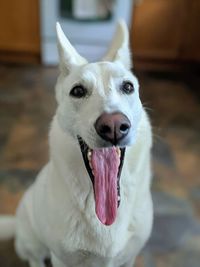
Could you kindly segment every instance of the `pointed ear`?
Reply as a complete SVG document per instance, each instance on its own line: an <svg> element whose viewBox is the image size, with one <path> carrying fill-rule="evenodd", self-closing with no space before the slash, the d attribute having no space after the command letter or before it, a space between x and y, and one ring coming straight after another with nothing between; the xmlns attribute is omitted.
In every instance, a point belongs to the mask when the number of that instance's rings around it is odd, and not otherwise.
<svg viewBox="0 0 200 267"><path fill-rule="evenodd" d="M129 46L129 32L126 24L123 20L119 20L118 23L116 31L112 41L110 47L107 52L103 59L103 60L110 61L118 61L122 63L125 67L125 68L130 69L132 64L131 63L131 56Z"/></svg>
<svg viewBox="0 0 200 267"><path fill-rule="evenodd" d="M60 70L68 74L73 67L82 65L87 63L87 60L80 56L73 46L70 43L62 30L62 29L59 23L57 22L56 26L57 36L57 44L59 56L59 62Z"/></svg>

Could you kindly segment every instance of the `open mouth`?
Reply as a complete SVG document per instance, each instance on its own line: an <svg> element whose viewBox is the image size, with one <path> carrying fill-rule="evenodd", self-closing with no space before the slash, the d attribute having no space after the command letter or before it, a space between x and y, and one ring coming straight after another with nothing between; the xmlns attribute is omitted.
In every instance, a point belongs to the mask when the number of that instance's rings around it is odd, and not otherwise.
<svg viewBox="0 0 200 267"><path fill-rule="evenodd" d="M125 152L125 148L114 147L108 147L93 149L90 148L80 136L78 139L84 161L87 170L92 182L94 190L95 204L95 209L97 216L102 223L106 225L111 225L115 221L117 213L117 209L120 204L120 177L123 165L124 158Z"/></svg>

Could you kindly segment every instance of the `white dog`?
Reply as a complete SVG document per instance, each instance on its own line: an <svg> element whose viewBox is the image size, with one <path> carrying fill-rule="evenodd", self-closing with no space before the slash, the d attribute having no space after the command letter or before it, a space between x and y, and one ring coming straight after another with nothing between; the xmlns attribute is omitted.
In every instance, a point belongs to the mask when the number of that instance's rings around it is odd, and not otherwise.
<svg viewBox="0 0 200 267"><path fill-rule="evenodd" d="M14 234L16 249L19 256L29 262L31 267L45 266L45 259L51 259L53 267L132 267L136 257L147 240L150 234L152 225L152 204L150 190L151 177L150 152L152 142L151 127L147 116L140 101L138 81L131 71L131 61L128 43L128 32L125 23L120 21L113 42L106 56L102 61L95 63L89 63L79 55L69 42L62 31L59 24L57 24L57 33L60 64L60 73L56 87L56 96L58 107L51 126L50 135L50 157L49 162L42 170L34 183L25 194L19 206L15 219L1 218L0 229L1 238Z"/></svg>

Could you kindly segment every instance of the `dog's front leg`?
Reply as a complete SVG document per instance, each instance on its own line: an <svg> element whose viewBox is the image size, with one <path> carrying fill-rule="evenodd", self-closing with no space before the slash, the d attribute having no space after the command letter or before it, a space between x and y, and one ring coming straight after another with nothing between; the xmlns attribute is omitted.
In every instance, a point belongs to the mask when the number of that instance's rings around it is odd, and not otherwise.
<svg viewBox="0 0 200 267"><path fill-rule="evenodd" d="M65 265L67 264L63 264L52 252L51 257L52 267L69 267Z"/></svg>
<svg viewBox="0 0 200 267"><path fill-rule="evenodd" d="M34 260L29 260L29 266L32 267L45 267L44 263L43 262L39 262Z"/></svg>

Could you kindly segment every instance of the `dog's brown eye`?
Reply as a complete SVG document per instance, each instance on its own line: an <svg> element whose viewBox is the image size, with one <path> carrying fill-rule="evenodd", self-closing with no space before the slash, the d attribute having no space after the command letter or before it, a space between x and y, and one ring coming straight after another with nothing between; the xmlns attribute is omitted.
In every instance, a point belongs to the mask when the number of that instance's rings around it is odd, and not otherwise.
<svg viewBox="0 0 200 267"><path fill-rule="evenodd" d="M126 81L122 83L121 90L126 94L130 94L134 92L134 87L132 83L128 81Z"/></svg>
<svg viewBox="0 0 200 267"><path fill-rule="evenodd" d="M75 88L74 86L70 92L70 96L74 97L79 98L85 97L87 94L87 89L85 88L81 85L76 85Z"/></svg>

